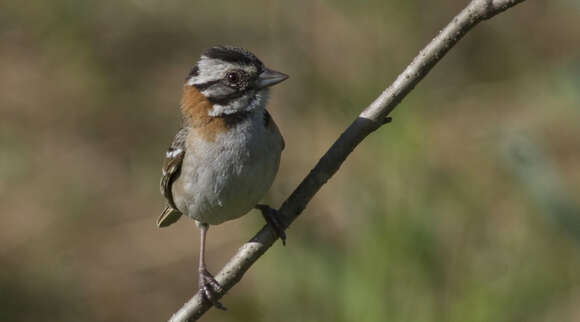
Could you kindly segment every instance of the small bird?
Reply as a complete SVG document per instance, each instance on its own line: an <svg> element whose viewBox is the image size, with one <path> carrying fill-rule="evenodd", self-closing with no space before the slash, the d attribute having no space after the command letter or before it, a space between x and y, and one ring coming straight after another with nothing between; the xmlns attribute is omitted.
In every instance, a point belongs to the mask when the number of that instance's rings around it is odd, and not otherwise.
<svg viewBox="0 0 580 322"><path fill-rule="evenodd" d="M177 133L165 155L160 186L162 195L166 198L167 204L157 222L158 227L164 227L176 222L183 214L191 217L200 229L199 286L202 295L219 309L226 309L217 299L217 294L224 290L208 271L205 262L205 241L209 225L217 225L244 215L253 208L259 209L266 220L285 243L285 233L274 209L258 203L269 189L278 171L281 154L285 144L279 129L266 108L270 87L287 79L289 75L269 69L253 54L245 49L228 46L218 46L206 49L187 77L185 82L180 106L182 117L182 127Z"/></svg>

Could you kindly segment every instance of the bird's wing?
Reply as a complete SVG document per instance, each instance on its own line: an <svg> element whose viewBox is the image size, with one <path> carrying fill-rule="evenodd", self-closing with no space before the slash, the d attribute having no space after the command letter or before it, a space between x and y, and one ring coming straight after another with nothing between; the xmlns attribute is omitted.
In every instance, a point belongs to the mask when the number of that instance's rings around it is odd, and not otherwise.
<svg viewBox="0 0 580 322"><path fill-rule="evenodd" d="M162 170L162 176L160 184L160 191L167 200L167 205L166 207L157 221L157 225L160 227L165 227L177 221L182 214L177 208L173 199L172 186L173 182L179 177L181 171L181 167L186 150L185 142L188 132L187 128L182 128L176 135L165 155Z"/></svg>
<svg viewBox="0 0 580 322"><path fill-rule="evenodd" d="M264 125L266 129L274 133L280 138L281 142L281 149L284 150L285 146L285 142L282 136L278 127L271 116L267 110L265 110L264 117Z"/></svg>

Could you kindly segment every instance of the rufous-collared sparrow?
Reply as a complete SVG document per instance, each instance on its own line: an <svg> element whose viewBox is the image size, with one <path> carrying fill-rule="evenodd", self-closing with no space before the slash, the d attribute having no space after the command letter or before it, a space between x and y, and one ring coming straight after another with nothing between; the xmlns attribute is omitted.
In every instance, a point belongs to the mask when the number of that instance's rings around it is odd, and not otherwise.
<svg viewBox="0 0 580 322"><path fill-rule="evenodd" d="M267 68L256 56L245 49L227 46L207 48L186 79L180 106L184 123L166 153L162 172L161 191L168 202L157 222L159 227L165 227L177 221L183 214L194 219L201 232L199 267L199 287L202 294L218 308L225 308L216 300L216 293L222 292L220 285L208 271L205 264L205 238L209 225L215 225L240 217L254 208L261 210L267 222L272 225L284 241L285 235L281 225L276 219L274 210L267 206L257 204L269 189L278 170L281 152L284 148L284 141L276 124L266 109L269 87L287 79L287 75Z"/></svg>

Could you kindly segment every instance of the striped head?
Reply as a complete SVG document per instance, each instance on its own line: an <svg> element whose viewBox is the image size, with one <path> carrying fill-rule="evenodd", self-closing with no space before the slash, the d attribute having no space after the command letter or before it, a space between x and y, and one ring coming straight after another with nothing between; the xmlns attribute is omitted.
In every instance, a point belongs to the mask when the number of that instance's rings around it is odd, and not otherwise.
<svg viewBox="0 0 580 322"><path fill-rule="evenodd" d="M235 114L249 112L259 107L264 107L268 96L268 88L288 78L286 74L268 69L255 55L245 49L228 46L218 46L207 49L193 68L186 80L186 89L193 87L207 99L211 105L208 109L206 117L224 117Z"/></svg>

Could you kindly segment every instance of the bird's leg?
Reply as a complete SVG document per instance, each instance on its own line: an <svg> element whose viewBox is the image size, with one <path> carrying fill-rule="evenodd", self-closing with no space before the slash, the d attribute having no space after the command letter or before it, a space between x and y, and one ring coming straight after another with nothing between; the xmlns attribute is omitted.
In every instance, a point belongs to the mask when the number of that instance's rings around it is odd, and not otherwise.
<svg viewBox="0 0 580 322"><path fill-rule="evenodd" d="M254 207L261 211L262 215L269 226L271 226L276 232L282 241L284 247L286 243L286 236L285 229L283 224L278 216L278 212L274 209L267 205L259 204Z"/></svg>
<svg viewBox="0 0 580 322"><path fill-rule="evenodd" d="M208 224L202 223L199 224L201 240L200 245L199 270L199 289L203 297L210 301L215 307L222 310L227 310L218 300L218 294L223 292L222 288L212 275L207 270L205 262L205 248L206 234L209 227Z"/></svg>

